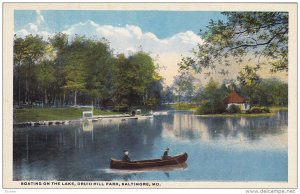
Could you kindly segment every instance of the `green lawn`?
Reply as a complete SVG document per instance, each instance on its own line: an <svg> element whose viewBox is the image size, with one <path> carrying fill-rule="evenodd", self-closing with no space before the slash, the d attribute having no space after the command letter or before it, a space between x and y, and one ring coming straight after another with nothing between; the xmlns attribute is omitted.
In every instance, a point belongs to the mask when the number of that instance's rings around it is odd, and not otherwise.
<svg viewBox="0 0 300 194"><path fill-rule="evenodd" d="M273 111L286 110L287 112L288 108L287 106L271 106L273 107L269 107L271 111Z"/></svg>
<svg viewBox="0 0 300 194"><path fill-rule="evenodd" d="M89 108L26 108L24 109L17 109L15 115L16 113L16 122L18 123L22 122L35 121L56 120L62 120L77 119L82 118L82 112L92 110ZM109 115L118 114L120 113L103 111L98 109L94 109L94 115Z"/></svg>

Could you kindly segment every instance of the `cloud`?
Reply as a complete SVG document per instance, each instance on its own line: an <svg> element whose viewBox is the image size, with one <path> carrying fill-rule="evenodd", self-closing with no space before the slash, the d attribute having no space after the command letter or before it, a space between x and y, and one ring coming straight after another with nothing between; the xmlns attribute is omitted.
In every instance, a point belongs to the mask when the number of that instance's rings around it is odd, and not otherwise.
<svg viewBox="0 0 300 194"><path fill-rule="evenodd" d="M45 41L49 36L53 35L48 31L47 30L47 25L43 16L39 10L37 10L35 11L36 15L36 18L34 23L29 23L26 25L21 29L15 32L16 35L23 38L29 34L42 36Z"/></svg>
<svg viewBox="0 0 300 194"><path fill-rule="evenodd" d="M40 27L41 24L45 24L45 21L43 16L40 11L41 10L36 10L36 16L37 14L36 19L37 26L38 24Z"/></svg>
<svg viewBox="0 0 300 194"><path fill-rule="evenodd" d="M182 32L175 34L169 38L161 39L157 37L154 33L150 32L144 32L139 26L131 25L122 26L100 25L90 20L89 21L77 23L69 27L62 32L68 34L71 38L76 34L94 38L99 39L104 37L110 42L111 46L116 53L123 53L128 54L137 51L140 46L144 51L149 52L153 54L153 56L159 55L158 63L166 68L161 72L165 80L165 84L171 84L175 75L178 74L178 69L177 64L180 60L182 56L190 55L190 51L195 48L196 48L197 44L201 44L204 41L197 35L191 31Z"/></svg>
<svg viewBox="0 0 300 194"><path fill-rule="evenodd" d="M174 76L178 74L178 68L177 64L180 60L182 56L190 55L190 51L204 41L192 31L181 32L173 35L173 36L163 39L158 38L153 32L144 32L139 26L131 25L120 26L100 25L90 20L84 22L80 22L67 27L63 32L69 35L70 39L76 35L84 35L87 37L97 39L106 38L110 43L112 49L114 49L115 54L120 53L130 54L137 51L141 46L144 51L149 52L155 57L159 54L158 63L166 68L161 71L162 76L165 78L165 83L169 85L172 83ZM35 23L29 23L20 30L15 32L20 38L30 34L42 36L45 40L50 36L52 36L51 32L44 30L48 28L45 21L40 11L36 11L36 19Z"/></svg>
<svg viewBox="0 0 300 194"><path fill-rule="evenodd" d="M72 36L76 34L81 35L85 35L89 37L98 38L104 37L110 41L112 47L118 52L123 52L127 50L133 50L129 48L137 48L141 46L145 51L149 51L155 53L172 53L176 52L180 53L188 51L195 47L198 43L202 43L202 39L191 31L183 32L176 34L171 37L164 39L160 39L154 34L150 32L143 32L141 28L137 26L131 25L127 25L123 27L107 25L100 25L90 20L83 23L82 22L75 24L71 26L63 32Z"/></svg>
<svg viewBox="0 0 300 194"><path fill-rule="evenodd" d="M19 30L16 32L15 33L18 37L22 37L23 38L30 34L35 35L33 36L37 35L42 36L45 41L49 36L53 35L51 33L44 30L41 30L38 25L32 23L28 23L27 25L22 28L24 29Z"/></svg>

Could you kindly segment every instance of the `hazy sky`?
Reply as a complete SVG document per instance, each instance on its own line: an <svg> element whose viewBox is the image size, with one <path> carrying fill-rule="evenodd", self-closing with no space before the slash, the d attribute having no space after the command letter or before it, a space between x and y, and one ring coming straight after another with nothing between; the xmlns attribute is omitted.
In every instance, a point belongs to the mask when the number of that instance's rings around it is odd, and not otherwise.
<svg viewBox="0 0 300 194"><path fill-rule="evenodd" d="M171 84L175 75L177 75L178 68L177 64L183 56L191 55L191 50L203 41L198 34L200 29L205 30L210 20L214 20L219 19L223 20L227 19L219 12L197 11L113 11L61 10L16 10L14 13L14 30L17 35L23 37L29 34L38 34L42 36L46 39L55 33L60 32L68 34L70 38L76 34L99 39L104 37L109 40L111 47L115 53L124 53L126 54L137 51L141 46L144 51L151 53L153 57L157 58L157 62L165 68L159 72L165 79L167 85ZM238 72L237 67L233 67L235 72Z"/></svg>

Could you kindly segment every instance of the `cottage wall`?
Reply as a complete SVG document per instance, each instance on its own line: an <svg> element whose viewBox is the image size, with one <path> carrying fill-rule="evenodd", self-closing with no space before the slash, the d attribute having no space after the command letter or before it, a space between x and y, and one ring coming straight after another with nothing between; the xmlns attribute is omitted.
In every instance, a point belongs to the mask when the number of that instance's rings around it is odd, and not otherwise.
<svg viewBox="0 0 300 194"><path fill-rule="evenodd" d="M241 111L245 111L250 109L250 105L246 103L230 103L228 104L227 105L227 109L232 105L234 105L240 107Z"/></svg>

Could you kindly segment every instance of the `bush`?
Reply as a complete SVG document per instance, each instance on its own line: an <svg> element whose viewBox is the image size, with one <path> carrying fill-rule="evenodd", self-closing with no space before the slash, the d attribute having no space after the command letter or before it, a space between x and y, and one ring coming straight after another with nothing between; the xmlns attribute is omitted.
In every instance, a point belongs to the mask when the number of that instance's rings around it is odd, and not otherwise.
<svg viewBox="0 0 300 194"><path fill-rule="evenodd" d="M241 113L241 108L238 106L233 104L231 105L230 106L227 110L228 113Z"/></svg>
<svg viewBox="0 0 300 194"><path fill-rule="evenodd" d="M200 103L199 109L198 107L195 113L196 114L217 114L224 113L225 111L225 106L224 104L220 102L214 104L208 103L210 102L206 100L202 100Z"/></svg>
<svg viewBox="0 0 300 194"><path fill-rule="evenodd" d="M270 113L271 112L269 108L265 107L257 107L256 106L252 107L249 111L248 109L247 113Z"/></svg>

